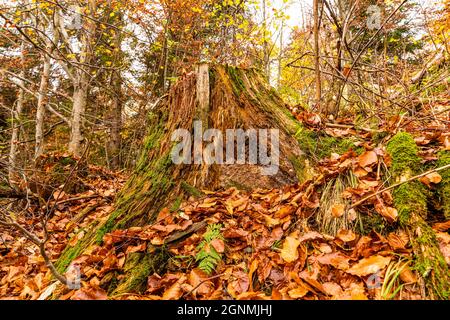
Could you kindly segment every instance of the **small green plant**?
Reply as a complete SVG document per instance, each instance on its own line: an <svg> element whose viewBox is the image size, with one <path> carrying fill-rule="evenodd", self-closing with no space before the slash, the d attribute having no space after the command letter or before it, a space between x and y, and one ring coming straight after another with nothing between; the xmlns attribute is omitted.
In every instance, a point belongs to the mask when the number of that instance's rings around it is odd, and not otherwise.
<svg viewBox="0 0 450 320"><path fill-rule="evenodd" d="M399 280L401 272L403 271L408 264L405 259L400 259L399 261L390 263L386 271L385 277L381 289L381 295L382 299L386 300L390 300L394 299L397 295L403 288L404 284L399 284Z"/></svg>
<svg viewBox="0 0 450 320"><path fill-rule="evenodd" d="M211 274L214 270L217 265L222 259L222 255L215 250L211 243L215 239L223 240L224 239L220 231L223 225L220 224L212 224L207 226L207 230L203 236L203 239L197 247L198 252L196 256L196 260L198 263L198 267L207 274Z"/></svg>

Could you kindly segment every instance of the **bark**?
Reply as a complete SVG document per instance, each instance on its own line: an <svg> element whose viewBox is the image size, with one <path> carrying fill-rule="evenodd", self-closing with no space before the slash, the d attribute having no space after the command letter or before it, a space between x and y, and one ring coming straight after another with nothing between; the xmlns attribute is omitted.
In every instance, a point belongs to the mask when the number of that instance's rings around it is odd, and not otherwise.
<svg viewBox="0 0 450 320"><path fill-rule="evenodd" d="M321 82L320 59L319 36L319 0L314 0L313 6L314 24L314 31L313 29L314 37L314 50L315 72L316 82L315 101L316 105L320 107L321 97Z"/></svg>
<svg viewBox="0 0 450 320"><path fill-rule="evenodd" d="M17 166L17 159L19 142L20 128L20 116L21 116L24 104L24 91L22 88L24 85L24 81L22 80L25 76L25 72L22 67L18 81L19 87L18 95L15 108L13 106L12 115L12 131L10 143L9 161L8 170L8 180L11 185L15 185L16 180ZM23 64L25 59L24 54L25 48L24 43L24 39L22 39L21 49L22 53L21 59Z"/></svg>
<svg viewBox="0 0 450 320"><path fill-rule="evenodd" d="M36 121L35 144L35 159L40 156L43 152L44 148L44 121L46 105L48 100L47 95L48 87L49 83L50 69L50 56L43 52L43 67L39 89L38 95L38 99L36 115ZM51 49L51 43L48 39L46 46L46 50L48 53Z"/></svg>
<svg viewBox="0 0 450 320"><path fill-rule="evenodd" d="M87 98L88 88L88 82L86 76L82 76L80 80L76 85L74 89L73 100L73 105L71 117L71 131L70 140L68 148L70 152L79 157L81 153L81 145L83 140L82 127L82 122L85 110Z"/></svg>
<svg viewBox="0 0 450 320"><path fill-rule="evenodd" d="M121 80L118 71L114 71L113 76L113 83L112 87L114 92L114 96L112 101L110 107L108 118L109 122L109 128L110 138L107 143L107 151L109 159L109 164L111 169L115 170L120 167L121 160L120 156L121 144L121 139L122 115L122 111Z"/></svg>
<svg viewBox="0 0 450 320"><path fill-rule="evenodd" d="M109 130L110 138L107 143L107 151L110 168L115 170L120 167L121 159L120 155L121 147L121 142L122 112L122 81L118 65L120 64L121 56L120 52L115 50L114 59L114 63L117 69L113 70L111 76L111 86L113 95L108 114L107 119L109 123ZM121 34L117 32L115 39L114 48L120 48L121 44Z"/></svg>

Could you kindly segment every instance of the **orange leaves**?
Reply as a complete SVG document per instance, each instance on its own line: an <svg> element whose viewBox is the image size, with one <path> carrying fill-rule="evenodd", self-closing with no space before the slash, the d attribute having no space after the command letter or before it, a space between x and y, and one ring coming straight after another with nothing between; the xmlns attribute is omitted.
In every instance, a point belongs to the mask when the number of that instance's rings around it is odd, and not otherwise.
<svg viewBox="0 0 450 320"><path fill-rule="evenodd" d="M384 217L388 221L392 223L393 222L397 221L398 217L398 212L395 208L391 207L384 206L383 204L376 204L375 207L376 211Z"/></svg>
<svg viewBox="0 0 450 320"><path fill-rule="evenodd" d="M236 297L241 294L245 292L249 289L249 280L248 275L244 272L240 270L233 272L230 278L227 288L228 292L234 297Z"/></svg>
<svg viewBox="0 0 450 320"><path fill-rule="evenodd" d="M349 269L347 271L348 273L359 276L364 276L374 274L383 269L388 265L391 260L391 257L384 257L379 255L375 255L368 258L361 259L358 263L354 265Z"/></svg>
<svg viewBox="0 0 450 320"><path fill-rule="evenodd" d="M283 260L289 263L294 261L298 259L299 256L298 251L298 246L300 245L300 241L298 239L298 233L293 233L284 240L282 249L281 250L281 256Z"/></svg>
<svg viewBox="0 0 450 320"><path fill-rule="evenodd" d="M225 245L223 241L224 240L219 239L215 239L210 242L211 246L219 253L223 253L224 251Z"/></svg>
<svg viewBox="0 0 450 320"><path fill-rule="evenodd" d="M373 151L366 151L358 157L358 161L359 165L363 168L368 167L378 162L378 158L377 154Z"/></svg>
<svg viewBox="0 0 450 320"><path fill-rule="evenodd" d="M343 204L334 204L331 209L331 214L332 212L333 217L338 218L344 215L345 211L345 205Z"/></svg>
<svg viewBox="0 0 450 320"><path fill-rule="evenodd" d="M433 184L437 184L441 182L442 180L442 178L439 173L435 172L432 172L425 176L420 178L419 180L423 183L429 187L433 186L431 185Z"/></svg>
<svg viewBox="0 0 450 320"><path fill-rule="evenodd" d="M163 300L178 300L183 294L183 292L181 286L186 280L188 278L184 275L180 275L182 276L171 286L165 291L162 297Z"/></svg>
<svg viewBox="0 0 450 320"><path fill-rule="evenodd" d="M71 300L107 300L107 295L106 293L103 289L99 288L90 287L86 288L82 288L78 290L71 296Z"/></svg>
<svg viewBox="0 0 450 320"><path fill-rule="evenodd" d="M347 230L341 229L343 230L338 231L337 238L343 241L344 242L350 242L356 239L356 234L351 230Z"/></svg>

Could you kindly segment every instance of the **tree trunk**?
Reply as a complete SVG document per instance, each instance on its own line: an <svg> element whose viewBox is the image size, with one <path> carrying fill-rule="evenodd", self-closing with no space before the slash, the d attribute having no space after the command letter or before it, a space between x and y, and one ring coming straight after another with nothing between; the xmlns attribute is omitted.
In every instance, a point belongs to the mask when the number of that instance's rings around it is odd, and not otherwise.
<svg viewBox="0 0 450 320"><path fill-rule="evenodd" d="M197 72L186 75L171 88L166 99L150 112L151 125L137 167L117 198L116 209L105 222L97 222L75 246L66 248L58 262L58 268L62 271L69 265L70 261L79 255L91 244L96 242L101 243L103 235L114 230L151 223L164 207L176 210L184 198L201 195L203 190L214 190L235 187L241 189L272 188L294 183L298 181L297 175L305 168L300 162L303 154L294 136L300 128L299 123L293 118L283 102L266 84L262 75L256 71L217 66L209 70L207 64L199 65ZM207 128L219 129L226 137L226 129L277 129L279 133L279 152L272 148L272 154L279 155L279 168L269 176L265 170L269 167L258 162L253 164L246 155L244 164L239 164L228 156L224 164L208 164L198 161L198 131L208 134ZM172 138L172 134L179 128L187 129L194 147L185 156L193 161L178 164L173 163L172 151L177 144ZM151 271L147 265L155 255L149 255L150 258L142 259L143 268L132 268L133 272L121 281L115 292L126 292L139 290L137 282L144 281ZM229 141L233 154L239 147L234 136L225 142L222 151L225 156L225 146ZM135 270L142 270L143 274L137 275ZM210 143L206 143L205 151Z"/></svg>
<svg viewBox="0 0 450 320"><path fill-rule="evenodd" d="M41 75L41 79L39 88L38 97L36 117L35 147L35 159L39 157L43 153L44 147L44 124L45 110L47 102L47 93L49 81L50 69L50 56L44 52L42 57L43 63L43 70ZM46 47L46 51L49 52L51 49L51 43L48 39Z"/></svg>
<svg viewBox="0 0 450 320"><path fill-rule="evenodd" d="M8 180L11 185L16 185L17 162L18 146L20 131L20 116L21 116L24 104L24 90L22 89L24 85L24 81L22 80L25 76L25 72L23 67L25 58L24 56L25 52L24 39L22 39L21 50L22 54L21 58L22 64L20 75L20 79L18 79L19 87L18 95L15 108L13 106L12 113L12 131L10 143L9 161L8 170Z"/></svg>
<svg viewBox="0 0 450 320"><path fill-rule="evenodd" d="M314 37L314 50L315 72L316 82L315 101L316 105L320 110L321 96L321 82L320 59L319 36L319 0L314 0L313 6L314 24L314 31L313 29Z"/></svg>
<svg viewBox="0 0 450 320"><path fill-rule="evenodd" d="M109 131L110 137L107 143L107 153L108 155L110 168L114 170L118 169L120 165L121 134L122 118L122 111L121 80L120 75L118 71L114 71L112 75L112 85L114 97L113 97L110 105L110 109L108 113Z"/></svg>
<svg viewBox="0 0 450 320"><path fill-rule="evenodd" d="M73 107L71 117L71 131L70 140L68 148L70 152L77 156L81 155L81 144L83 140L82 129L82 123L85 110L88 90L88 82L86 76L82 75L80 80L75 86L73 96Z"/></svg>

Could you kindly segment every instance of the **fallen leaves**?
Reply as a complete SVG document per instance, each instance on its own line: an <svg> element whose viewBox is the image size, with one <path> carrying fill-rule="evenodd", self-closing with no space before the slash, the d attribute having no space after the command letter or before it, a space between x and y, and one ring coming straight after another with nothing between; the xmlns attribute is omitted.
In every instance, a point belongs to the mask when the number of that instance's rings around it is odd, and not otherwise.
<svg viewBox="0 0 450 320"><path fill-rule="evenodd" d="M383 269L388 265L391 260L391 257L384 257L379 255L375 255L368 258L361 259L358 263L354 265L349 269L347 271L348 273L359 276L364 276L376 273Z"/></svg>
<svg viewBox="0 0 450 320"><path fill-rule="evenodd" d="M364 167L368 167L378 162L378 157L375 151L366 151L358 157L358 162L361 167L364 168Z"/></svg>
<svg viewBox="0 0 450 320"><path fill-rule="evenodd" d="M299 256L298 251L298 246L300 245L300 241L298 239L297 234L293 234L289 236L288 236L283 243L283 246L281 250L281 256L283 260L289 263L294 261L298 259Z"/></svg>

